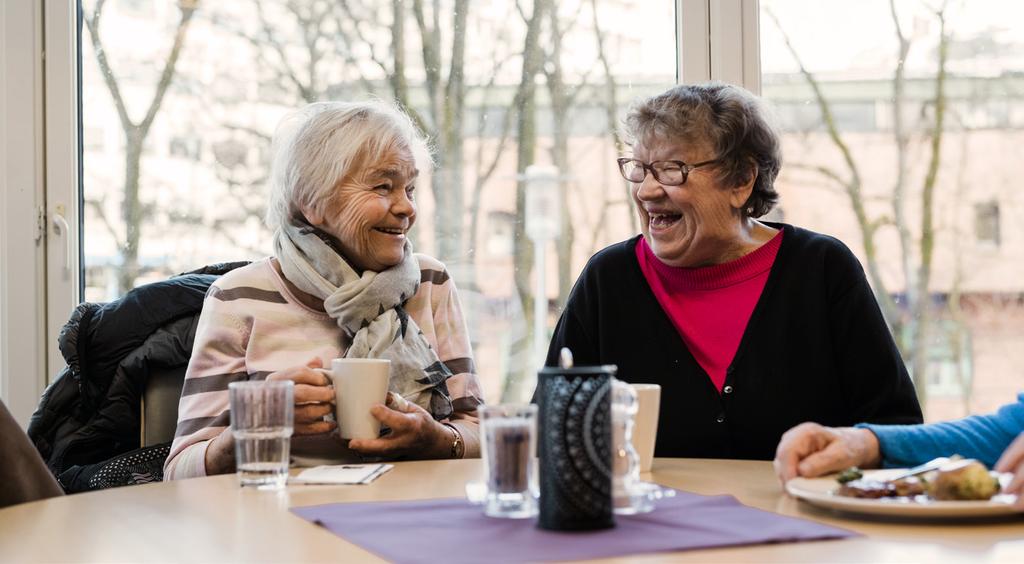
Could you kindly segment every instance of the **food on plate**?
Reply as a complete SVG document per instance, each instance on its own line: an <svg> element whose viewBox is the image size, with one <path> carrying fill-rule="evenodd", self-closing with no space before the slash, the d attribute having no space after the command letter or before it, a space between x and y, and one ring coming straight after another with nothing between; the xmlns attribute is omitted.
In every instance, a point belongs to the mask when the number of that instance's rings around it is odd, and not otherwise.
<svg viewBox="0 0 1024 564"><path fill-rule="evenodd" d="M910 477L895 481L887 481L863 478L850 481L841 485L837 493L842 496L869 499L878 499L888 497L910 497L925 494L927 490L927 485L925 481L916 477Z"/></svg>
<svg viewBox="0 0 1024 564"><path fill-rule="evenodd" d="M931 500L946 501L989 500L1001 490L998 478L979 462L972 459L959 459L946 464L921 476L910 476L895 480L882 480L865 476L858 468L850 468L840 473L836 479L841 485L834 491L835 495L865 499L901 499L925 502Z"/></svg>
<svg viewBox="0 0 1024 564"><path fill-rule="evenodd" d="M993 476L984 465L977 461L971 460L964 460L940 468L936 473L929 491L930 496L937 500L988 500L1000 491L1000 485L997 477Z"/></svg>
<svg viewBox="0 0 1024 564"><path fill-rule="evenodd" d="M854 466L844 470L838 475L837 480L840 484L845 484L852 481L861 479L863 476L863 472L858 467Z"/></svg>

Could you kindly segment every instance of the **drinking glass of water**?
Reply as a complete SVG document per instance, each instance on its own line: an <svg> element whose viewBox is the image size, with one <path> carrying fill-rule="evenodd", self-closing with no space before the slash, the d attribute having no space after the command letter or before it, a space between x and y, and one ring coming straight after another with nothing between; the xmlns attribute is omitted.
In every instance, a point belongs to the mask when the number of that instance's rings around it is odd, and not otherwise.
<svg viewBox="0 0 1024 564"><path fill-rule="evenodd" d="M240 486L255 486L261 489L279 489L284 487L288 476L290 440L293 430L294 404L294 383L288 380L233 382L229 384L230 423L235 445L236 465Z"/></svg>
<svg viewBox="0 0 1024 564"><path fill-rule="evenodd" d="M536 460L537 405L484 405L479 408L482 440L481 453L485 467L486 498L484 502L486 515L494 517L517 518L528 518L536 515L538 492Z"/></svg>

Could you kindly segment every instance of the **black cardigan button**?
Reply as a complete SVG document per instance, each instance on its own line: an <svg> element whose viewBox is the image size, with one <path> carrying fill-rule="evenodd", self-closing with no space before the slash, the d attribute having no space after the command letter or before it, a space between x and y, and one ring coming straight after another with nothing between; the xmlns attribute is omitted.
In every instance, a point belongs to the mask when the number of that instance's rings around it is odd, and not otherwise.
<svg viewBox="0 0 1024 564"><path fill-rule="evenodd" d="M716 422L719 423L723 423L725 420L725 416L724 414L720 414L716 419Z"/></svg>
<svg viewBox="0 0 1024 564"><path fill-rule="evenodd" d="M733 390L733 387L728 385L726 385L725 387L724 385L723 392L725 394L731 394Z"/></svg>

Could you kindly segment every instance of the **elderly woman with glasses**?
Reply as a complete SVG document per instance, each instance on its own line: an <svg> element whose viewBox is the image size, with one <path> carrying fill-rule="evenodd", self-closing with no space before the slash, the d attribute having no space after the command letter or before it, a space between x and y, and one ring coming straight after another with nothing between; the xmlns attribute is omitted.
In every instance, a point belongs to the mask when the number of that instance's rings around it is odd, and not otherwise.
<svg viewBox="0 0 1024 564"><path fill-rule="evenodd" d="M235 471L234 446L229 424L228 383L239 380L294 380L294 434L290 454L299 461L352 460L360 455L388 458L450 458L479 455L477 407L483 399L474 370L469 340L456 287L442 263L428 256L414 253L407 235L416 219L415 183L429 162L425 141L406 114L384 102L349 103L325 102L310 105L286 118L275 133L268 225L274 230L274 255L230 272L215 282L206 296L182 392L177 430L164 471L168 479ZM321 368L337 357L390 359L390 391L387 402L370 410L390 431L378 438L353 440L343 445L333 420L335 392Z"/></svg>
<svg viewBox="0 0 1024 564"><path fill-rule="evenodd" d="M828 236L789 225L758 220L774 206L779 197L773 185L781 166L780 140L768 123L758 100L742 88L721 84L679 86L634 105L625 120L633 155L618 160L621 173L629 182L642 234L604 249L591 258L577 282L554 332L547 363L557 365L560 348L569 347L577 364L614 364L624 382L661 384L662 393L655 455L669 457L772 459L782 433L796 424L812 420L828 426L847 426L858 422L905 424L921 422L922 416L913 386L859 262L843 243Z"/></svg>

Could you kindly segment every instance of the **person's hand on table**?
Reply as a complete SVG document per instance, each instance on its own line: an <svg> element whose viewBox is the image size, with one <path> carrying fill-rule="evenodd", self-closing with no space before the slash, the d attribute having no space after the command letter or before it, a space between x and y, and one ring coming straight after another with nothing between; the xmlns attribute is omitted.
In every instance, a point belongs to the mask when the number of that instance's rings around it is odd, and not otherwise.
<svg viewBox="0 0 1024 564"><path fill-rule="evenodd" d="M1016 508L1024 510L1024 431L1010 445L1004 452L995 465L994 470L1001 472L1013 473L1014 475L1010 483L1004 490L1005 493L1017 494Z"/></svg>
<svg viewBox="0 0 1024 564"><path fill-rule="evenodd" d="M879 466L881 459L879 444L876 435L867 429L826 427L816 423L803 423L787 431L781 438L773 464L776 473L783 485L789 480L796 477L814 477L856 466L864 468Z"/></svg>
<svg viewBox="0 0 1024 564"><path fill-rule="evenodd" d="M349 443L349 448L367 456L375 456L391 458L402 456L417 458L446 458L450 457L453 438L451 430L435 420L426 410L394 393L389 391L385 405L377 404L371 408L371 414L391 430L388 435L373 439L352 439Z"/></svg>
<svg viewBox="0 0 1024 564"><path fill-rule="evenodd" d="M333 412L335 394L329 378L319 370L323 365L320 358L315 357L303 365L275 372L268 376L266 380L290 380L294 382L294 423L293 434L298 435L309 435L326 433L336 428L336 422L324 420L324 416ZM207 448L205 459L207 475L218 474L234 471L234 443L231 431L227 428L211 441Z"/></svg>

